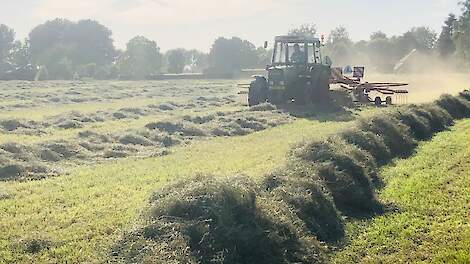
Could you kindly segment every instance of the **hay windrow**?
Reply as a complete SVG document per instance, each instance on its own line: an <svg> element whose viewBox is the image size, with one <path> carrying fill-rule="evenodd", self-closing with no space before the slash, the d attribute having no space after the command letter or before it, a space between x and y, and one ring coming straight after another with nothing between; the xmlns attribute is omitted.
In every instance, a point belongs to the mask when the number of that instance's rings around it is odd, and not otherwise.
<svg viewBox="0 0 470 264"><path fill-rule="evenodd" d="M264 181L263 186L271 197L282 201L289 205L300 219L304 222L309 231L322 241L332 242L337 241L343 237L344 233L342 218L333 201L328 189L318 175L316 169L304 164L298 164L275 172L267 176Z"/></svg>
<svg viewBox="0 0 470 264"><path fill-rule="evenodd" d="M265 182L261 185L243 177L216 179L211 176L185 179L155 192L135 229L125 233L113 249L112 260L120 262L161 263L316 263L325 261L327 245L338 242L344 235L343 217L362 213L370 214L382 211L375 197L375 190L378 186L377 163L381 165L398 156L405 156L413 151L417 140L448 127L457 116L463 116L465 112L464 94L456 101L448 98L439 103L399 109L399 113L364 119L349 131L321 142L308 142L290 155L289 164L265 177ZM4 144L0 146L0 174L9 180L48 177L63 163L81 164L86 161L95 162L101 159L117 159L127 157L146 157L166 155L169 147L207 137L245 135L291 122L294 118L289 110L265 105L242 111L220 112L204 112L216 106L238 106L232 98L223 96L234 91L220 84L220 91L203 86L177 89L172 85L161 87L157 84L128 89L119 82L98 97L92 84L77 82L65 93L56 91L44 98L31 88L34 102L1 106L2 111L45 105L60 105L88 102L104 102L119 99L128 100L136 95L157 100L144 106L119 105L119 109L88 113L70 112L51 117L36 123L26 120L7 119L0 128L4 133L15 134L60 128L63 133L76 133L76 137L69 140L48 141L26 146L19 144ZM93 131L95 123L111 120L128 120L159 114L163 114L147 126L118 132L100 133ZM24 242L30 255L39 253L53 245L48 239L33 240ZM161 98L200 94L196 100L161 103ZM331 111L332 120L349 120L350 114ZM317 114L312 110L307 110L298 117L311 117ZM195 109L183 112L189 116L177 117L176 110ZM462 104L455 108L452 103Z"/></svg>
<svg viewBox="0 0 470 264"><path fill-rule="evenodd" d="M394 117L404 124L409 127L411 132L413 136L416 140L424 140L429 138L432 136L433 132L431 128L430 121L422 116L415 113L412 108L410 109L399 109L394 115Z"/></svg>
<svg viewBox="0 0 470 264"><path fill-rule="evenodd" d="M308 142L292 150L288 165L267 175L259 188L249 180L237 177L218 181L212 177L197 177L190 180L183 180L156 192L150 201L148 210L143 215L143 224L134 231L125 234L114 249L113 259L123 262L150 262L163 263L168 261L190 263L308 263L325 261L325 251L319 241L334 243L345 235L342 215L355 216L382 213L384 209L375 197L375 189L380 185L377 164L383 165L393 158L410 154L419 140L427 139L435 132L442 130L452 124L455 115L450 116L446 109L434 104L429 104L422 107L412 106L400 109L387 115L375 116L358 121L357 126L323 141ZM207 124L216 118L207 119L195 118L194 123ZM236 123L240 128L250 128L237 120ZM189 123L192 118L184 118Z"/></svg>
<svg viewBox="0 0 470 264"><path fill-rule="evenodd" d="M453 118L457 118L457 119L470 117L470 102L462 99L461 98L449 95L442 95L436 102L436 104L447 111Z"/></svg>
<svg viewBox="0 0 470 264"><path fill-rule="evenodd" d="M167 148L180 144L203 138L221 136L235 136L244 135L277 126L291 121L288 115L270 111L260 112L234 111L236 112L222 112L204 116L200 115L184 116L179 119L168 121L149 122L145 127L116 133L99 133L89 129L79 131L74 139L42 142L28 146L12 143L7 143L0 145L0 149L6 152L9 160L8 164L1 168L4 175L3 180L42 178L56 173L38 173L27 166L23 166L23 163L32 163L37 164L45 168L50 167L60 167L63 162L80 164L87 163L93 163L101 159L116 159L130 157L155 157L165 155L169 153ZM70 129L82 127L86 123L100 122L100 118L116 114L103 112L98 114L84 115L78 112L68 112L68 113L51 118L47 122L41 123L41 127L55 126L64 129ZM122 108L118 112L127 115L141 115L148 112L138 108Z"/></svg>
<svg viewBox="0 0 470 264"><path fill-rule="evenodd" d="M340 134L340 137L348 143L354 145L363 150L368 152L376 161L379 165L383 165L390 160L392 156L388 147L385 143L384 140L380 135L367 131L360 130L359 128L352 128L354 129L347 130Z"/></svg>
<svg viewBox="0 0 470 264"><path fill-rule="evenodd" d="M381 207L375 197L374 190L374 182L378 181L375 161L369 153L345 142L337 138L334 138L320 142L312 142L294 151L294 155L304 162L316 166L318 177L324 182L331 192L336 205L341 211L356 213L381 211Z"/></svg>
<svg viewBox="0 0 470 264"><path fill-rule="evenodd" d="M381 136L393 156L406 156L410 154L416 146L416 142L413 138L409 127L402 123L397 119L389 115L384 116L374 116L369 118L361 119L359 122L359 128L364 131L368 131Z"/></svg>
<svg viewBox="0 0 470 264"><path fill-rule="evenodd" d="M145 222L137 229L123 237L113 250L114 260L127 263L132 262L144 263L152 259L152 263L289 263L316 263L320 261L320 255L324 250L318 241L312 236L305 235L305 228L300 220L282 202L269 200L257 195L259 191L253 182L245 178L236 177L228 181L202 176L167 187L155 193L151 199Z"/></svg>
<svg viewBox="0 0 470 264"><path fill-rule="evenodd" d="M432 132L437 132L442 131L448 127L454 124L454 118L444 109L440 107L434 103L429 104L425 104L420 106L415 106L413 105L410 107L412 112L419 116L420 116L428 120Z"/></svg>

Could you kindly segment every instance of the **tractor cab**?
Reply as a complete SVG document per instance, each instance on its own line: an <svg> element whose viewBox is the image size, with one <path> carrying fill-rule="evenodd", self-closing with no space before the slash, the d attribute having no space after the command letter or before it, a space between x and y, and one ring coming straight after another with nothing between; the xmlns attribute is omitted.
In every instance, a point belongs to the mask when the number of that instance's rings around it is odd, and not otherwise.
<svg viewBox="0 0 470 264"><path fill-rule="evenodd" d="M320 39L311 37L287 36L279 36L275 38L273 54L271 65L267 65L267 76L255 76L255 80L250 84L249 95L249 105L254 105L268 101L274 104L280 104L290 102L294 102L298 104L306 104L316 102L325 102L329 97L329 82L331 74L331 60L327 57L322 57L321 50L322 44Z"/></svg>
<svg viewBox="0 0 470 264"><path fill-rule="evenodd" d="M322 45L320 39L311 37L283 36L277 36L275 40L272 62L271 66L275 67L278 66L292 66L307 65L322 64L322 58L320 49Z"/></svg>

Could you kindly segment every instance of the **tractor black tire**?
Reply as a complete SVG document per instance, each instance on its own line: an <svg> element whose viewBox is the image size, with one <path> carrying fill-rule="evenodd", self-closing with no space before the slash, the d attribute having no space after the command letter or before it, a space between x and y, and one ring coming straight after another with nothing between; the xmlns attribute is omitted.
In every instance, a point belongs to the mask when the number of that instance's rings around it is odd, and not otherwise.
<svg viewBox="0 0 470 264"><path fill-rule="evenodd" d="M382 105L382 101L381 97L377 96L376 98L375 96L374 104L378 107L380 107Z"/></svg>
<svg viewBox="0 0 470 264"><path fill-rule="evenodd" d="M330 90L330 86L331 68L323 66L318 68L313 73L312 84L312 88L309 102L310 101L313 103L322 105L323 104L331 104Z"/></svg>
<svg viewBox="0 0 470 264"><path fill-rule="evenodd" d="M251 82L249 89L248 98L248 102L249 106L253 106L266 102L266 101L268 97L268 84L265 78L258 78L257 79Z"/></svg>
<svg viewBox="0 0 470 264"><path fill-rule="evenodd" d="M308 103L308 99L307 92L308 87L305 87L302 91L298 91L295 96L294 99L295 104L298 105L304 105Z"/></svg>
<svg viewBox="0 0 470 264"><path fill-rule="evenodd" d="M386 105L388 105L388 106L392 105L392 97L391 96L387 96L386 99L385 103L386 101Z"/></svg>

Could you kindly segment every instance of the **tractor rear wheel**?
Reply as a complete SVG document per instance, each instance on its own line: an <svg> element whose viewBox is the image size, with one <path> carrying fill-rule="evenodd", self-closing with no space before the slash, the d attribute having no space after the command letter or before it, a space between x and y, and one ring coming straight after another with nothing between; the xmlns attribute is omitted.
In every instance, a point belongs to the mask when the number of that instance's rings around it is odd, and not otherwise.
<svg viewBox="0 0 470 264"><path fill-rule="evenodd" d="M253 106L262 103L266 102L266 101L268 97L268 84L265 78L258 78L257 79L251 82L248 95L248 102L249 106Z"/></svg>

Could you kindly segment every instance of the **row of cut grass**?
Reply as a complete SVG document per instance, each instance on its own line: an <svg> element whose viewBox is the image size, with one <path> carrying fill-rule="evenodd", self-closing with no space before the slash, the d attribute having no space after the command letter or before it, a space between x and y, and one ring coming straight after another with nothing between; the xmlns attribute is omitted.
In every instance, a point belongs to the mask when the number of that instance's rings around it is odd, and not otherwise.
<svg viewBox="0 0 470 264"><path fill-rule="evenodd" d="M114 163L106 163L92 167L80 167L75 169L68 175L41 181L0 183L0 188L4 189L11 198L0 200L0 234L0 258L10 262L22 263L35 261L44 262L98 262L104 260L109 248L122 232L136 217L153 190L168 180L200 173L222 175L246 174L260 176L275 168L283 165L285 161L285 154L292 146L308 138L321 138L333 134L350 125L350 122L323 122L304 120L298 120L287 125L241 137L219 138L199 142L190 146L175 148L173 154L162 157L139 160L124 160ZM24 253L24 242L34 238L43 238L53 244L48 249L36 254Z"/></svg>
<svg viewBox="0 0 470 264"><path fill-rule="evenodd" d="M107 120L103 122L94 123L90 123L81 128L73 129L67 129L55 128L53 127L45 129L45 134L41 135L28 135L12 133L0 133L0 144L10 142L20 142L25 145L56 140L66 140L74 138L80 133L78 132L90 130L97 133L112 134L119 132L123 132L127 130L143 128L147 123L171 119L175 119L180 118L186 115L192 114L196 111L189 109L183 109L181 110L176 110L166 113L165 112L161 113L144 116L142 116L137 119L130 118L121 120ZM232 106L228 106L205 108L203 113L208 115L218 112L228 112L240 110L241 106Z"/></svg>
<svg viewBox="0 0 470 264"><path fill-rule="evenodd" d="M380 199L385 203L394 204L399 210L367 221L357 221L349 223L347 229L349 244L332 258L332 263L470 263L470 257L470 153L470 120L466 119L457 123L450 131L440 133L430 142L422 143L418 149L417 154L410 159L398 160L395 164L385 167L382 171L386 186L379 194Z"/></svg>

